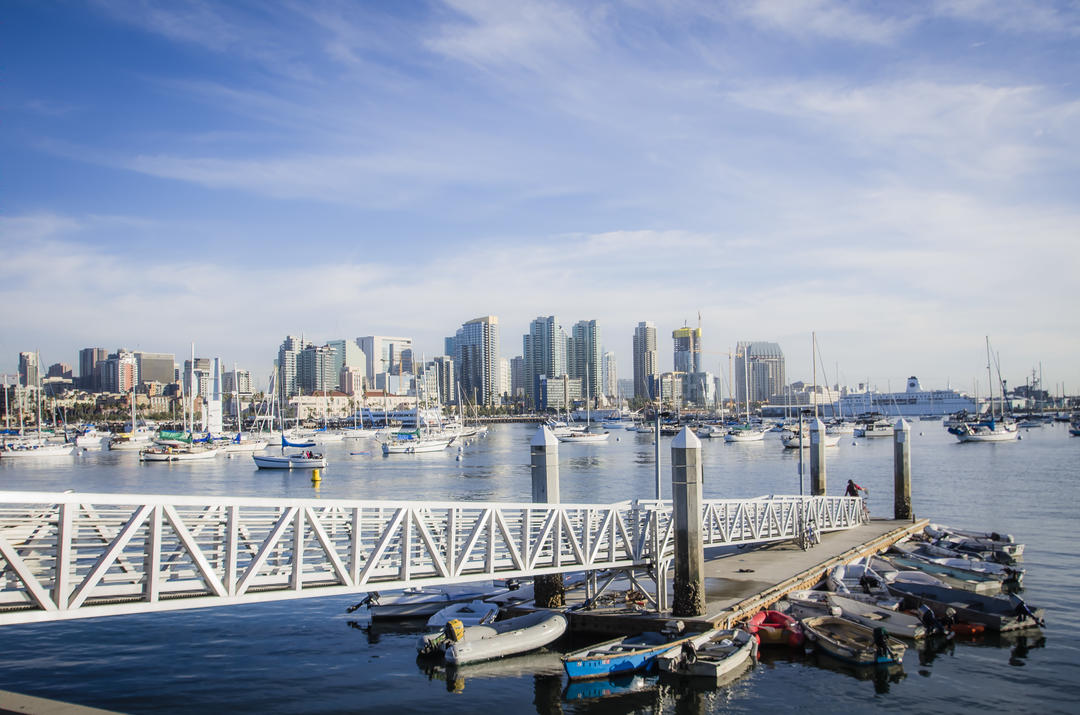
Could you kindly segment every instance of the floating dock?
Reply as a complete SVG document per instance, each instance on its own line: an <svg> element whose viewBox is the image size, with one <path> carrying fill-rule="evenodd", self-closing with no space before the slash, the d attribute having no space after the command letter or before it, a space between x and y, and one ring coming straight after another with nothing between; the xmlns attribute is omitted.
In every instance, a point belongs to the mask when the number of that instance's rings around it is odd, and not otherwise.
<svg viewBox="0 0 1080 715"><path fill-rule="evenodd" d="M791 591L811 588L822 580L828 570L837 565L850 563L865 556L880 552L895 542L920 531L929 523L928 519L900 521L874 518L868 523L853 529L823 534L819 543L804 551L792 541L778 542L754 548L723 547L705 553L706 614L695 618L678 618L648 610L648 606L626 601L627 586L607 590L615 598L614 602L603 600L589 611L581 607L586 597L581 590L567 590L566 597L571 630L578 632L627 634L649 630L662 630L676 621L682 621L686 629L692 631L731 626L774 604Z"/></svg>

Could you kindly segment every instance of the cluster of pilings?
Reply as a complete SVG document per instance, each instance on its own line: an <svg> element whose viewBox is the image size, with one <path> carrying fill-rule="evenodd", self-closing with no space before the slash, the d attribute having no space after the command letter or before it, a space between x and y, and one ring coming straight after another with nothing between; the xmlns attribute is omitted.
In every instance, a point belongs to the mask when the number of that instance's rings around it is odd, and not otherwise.
<svg viewBox="0 0 1080 715"><path fill-rule="evenodd" d="M672 497L675 541L672 616L689 617L704 615L706 607L704 578L704 550L702 530L703 474L700 439L688 428L684 428L671 442ZM540 426L530 445L533 503L559 503L558 440L546 426ZM894 519L914 520L911 497L910 440L911 426L901 418L894 427ZM827 480L824 422L816 418L809 423L810 492L812 496L825 496ZM562 576L557 574L535 578L535 605L544 608L561 608L566 604Z"/></svg>

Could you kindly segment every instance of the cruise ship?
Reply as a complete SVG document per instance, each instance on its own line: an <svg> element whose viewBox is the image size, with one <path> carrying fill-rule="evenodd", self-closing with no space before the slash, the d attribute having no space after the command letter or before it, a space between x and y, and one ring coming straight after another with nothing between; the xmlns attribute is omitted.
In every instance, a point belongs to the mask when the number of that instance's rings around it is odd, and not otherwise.
<svg viewBox="0 0 1080 715"><path fill-rule="evenodd" d="M864 413L879 413L883 415L908 417L953 414L963 410L971 413L975 413L975 402L971 397L954 390L922 390L917 376L908 377L906 391L894 393L882 393L870 392L849 394L839 399L838 404L839 413L848 417Z"/></svg>

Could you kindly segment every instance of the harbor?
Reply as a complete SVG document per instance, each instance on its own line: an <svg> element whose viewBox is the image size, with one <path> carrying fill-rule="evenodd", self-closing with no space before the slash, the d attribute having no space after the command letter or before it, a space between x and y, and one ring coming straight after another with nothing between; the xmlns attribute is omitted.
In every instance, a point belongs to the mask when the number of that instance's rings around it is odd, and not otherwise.
<svg viewBox="0 0 1080 715"><path fill-rule="evenodd" d="M417 660L414 641L424 625L372 620L362 611L346 613L357 597L343 596L5 627L0 632L27 649L56 651L64 681L10 652L3 664L7 690L125 712L146 711L150 691L166 693L154 699L154 711L182 711L201 698L243 697L243 709L325 711L346 696L363 699L367 711L389 706L401 696L379 689L379 680L411 683L406 702L453 711L481 708L494 694L526 709L575 708L606 701L618 708L666 707L678 702L699 702L707 712L734 698L740 707L777 707L775 688L804 687L852 704L879 697L904 698L912 677L889 682L886 696L878 682L865 683L800 656L763 649L758 664L735 683L702 693L649 674L603 683L566 684L558 649L448 669ZM1005 445L968 446L957 443L940 425L916 426L912 438L912 497L917 520L893 520L893 441L849 439L828 453L828 494L838 494L849 477L869 489L870 523L821 535L820 542L804 550L790 540L751 548L725 547L705 552L706 613L702 619L682 618L684 628L733 622L818 579L834 563L854 561L923 526L926 518L973 527L967 509L995 517L993 526L1027 540L1025 598L1050 610L1048 629L956 644L953 658L933 660L934 676L920 698L948 698L954 677L973 682L965 664L957 674L949 663L970 664L1002 675L1019 662L1051 674L1061 667L1046 660L1059 632L1074 628L1066 613L1072 598L1055 577L1053 550L1068 528L1050 505L1042 504L1045 516L1038 527L1001 508L1006 502L1023 506L1033 493L1001 475L1020 468L1033 455L1043 465L1031 486L1065 468L1070 443L1063 425L1027 431L1022 441ZM452 451L395 458L327 446L328 466L317 484L304 473L266 475L239 458L179 464L165 468L139 464L128 455L90 452L69 465L0 465L4 487L63 491L75 483L85 492L175 493L321 499L411 498L421 478L428 498L519 501L532 493L528 450L536 425L494 425L486 438L472 440L457 457ZM656 487L652 435L627 433L602 445L559 445L561 503L648 497ZM705 499L799 493L798 459L772 435L760 443L738 444L701 440ZM617 588L614 603L574 609L580 598L572 588L566 593L572 627L565 647L629 631L628 620L645 620L638 628L664 627ZM124 653L135 645L129 633L149 629L155 635L144 654L124 657L139 673L121 665L125 692L89 685L119 677L95 672L93 662L64 656L67 651ZM310 665L305 677L286 675L274 661L256 653L286 644L293 657ZM204 642L212 642L219 656L241 665L238 671L210 671L196 664ZM340 693L314 707L298 699L313 679ZM661 438L664 499L671 496L671 439ZM256 684L268 677L286 696L272 705ZM1020 697L1022 688L996 693L994 702ZM956 491L970 496L962 509L950 497ZM184 682L193 674L203 686L197 690ZM548 706L533 705L539 694ZM222 640L212 633L235 634Z"/></svg>

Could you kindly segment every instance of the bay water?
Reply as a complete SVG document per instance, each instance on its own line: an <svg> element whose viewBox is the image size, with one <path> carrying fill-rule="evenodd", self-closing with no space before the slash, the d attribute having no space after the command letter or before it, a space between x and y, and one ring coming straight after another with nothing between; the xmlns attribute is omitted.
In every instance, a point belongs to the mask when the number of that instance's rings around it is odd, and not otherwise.
<svg viewBox="0 0 1080 715"><path fill-rule="evenodd" d="M273 713L418 712L462 713L485 712L757 712L790 709L821 713L884 710L911 712L1080 712L1080 558L1077 554L1080 441L1062 423L1024 430L1016 443L959 444L939 423L912 422L913 505L917 516L953 526L1010 533L1026 544L1023 598L1046 611L1047 628L953 643L940 652L909 648L901 671L860 673L811 654L768 652L740 678L715 688L646 676L568 685L556 651L451 670L417 661L414 643L420 625L371 623L362 612L345 613L360 596L329 597L173 612L0 627L0 689L132 713L247 712ZM375 442L346 442L326 447L329 464L317 489L306 472L259 471L248 456L175 464L140 464L134 453L88 452L69 460L14 463L0 459L0 490L190 495L415 500L531 501L529 443L537 428L531 424L500 424L459 451L383 457ZM655 496L652 436L616 430L607 444L560 444L561 501L594 504ZM706 499L799 493L798 450L785 450L773 433L764 442L731 444L702 439ZM848 478L867 488L872 515L892 516L892 439L847 439L827 453L829 494L841 494ZM661 438L663 497L670 496L670 438Z"/></svg>

